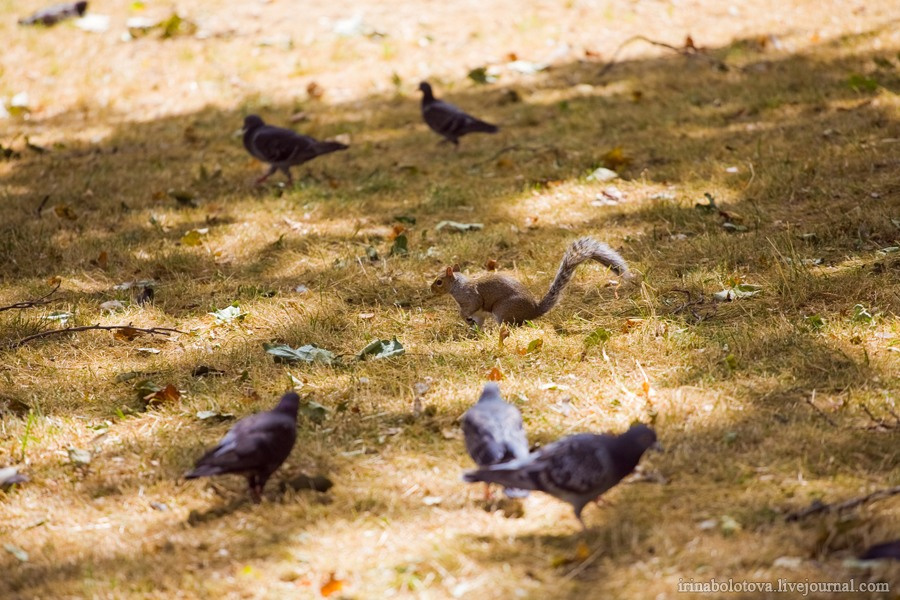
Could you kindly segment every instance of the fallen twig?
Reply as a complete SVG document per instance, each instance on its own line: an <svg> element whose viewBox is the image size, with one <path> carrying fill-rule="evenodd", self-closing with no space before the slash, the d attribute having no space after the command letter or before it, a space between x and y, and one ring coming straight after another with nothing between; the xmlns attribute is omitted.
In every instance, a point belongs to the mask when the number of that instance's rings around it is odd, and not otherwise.
<svg viewBox="0 0 900 600"><path fill-rule="evenodd" d="M883 428L881 429L890 430L900 427L900 419L893 411L889 411L895 419L896 423L890 423L883 419L877 418L865 404L861 404L864 411L873 422L876 425L871 429Z"/></svg>
<svg viewBox="0 0 900 600"><path fill-rule="evenodd" d="M642 35L635 35L622 42L613 53L612 57L600 71L598 77L606 75L615 65L616 58L622 49L626 46L635 41L643 41L652 45L668 49L678 53L683 56L694 56L704 58L722 70L729 70L729 66L721 60L703 53L702 50L690 43L680 47L650 39Z"/></svg>
<svg viewBox="0 0 900 600"><path fill-rule="evenodd" d="M61 282L58 282L54 288L47 294L39 298L32 300L28 300L20 302L7 306L0 307L0 312L16 309L23 309L46 304L50 302L49 298L60 288Z"/></svg>
<svg viewBox="0 0 900 600"><path fill-rule="evenodd" d="M796 521L817 513L828 511L834 512L846 510L871 501L885 498L900 494L900 485L895 487L879 490L863 496L854 498L838 503L832 503L828 504L817 500L805 509L791 513L786 516L786 521Z"/></svg>
<svg viewBox="0 0 900 600"><path fill-rule="evenodd" d="M823 411L814 403L816 392L814 388L810 397L805 398L806 403L808 404L824 419L833 427L837 427L837 424Z"/></svg>
<svg viewBox="0 0 900 600"><path fill-rule="evenodd" d="M130 330L141 333L146 334L168 336L172 333L178 333L185 334L185 332L172 328L159 327L141 328L128 325L114 325L104 326L96 323L96 325L71 327L46 331L31 335L12 343L7 347L11 349L19 347L31 341L54 335L92 330Z"/></svg>

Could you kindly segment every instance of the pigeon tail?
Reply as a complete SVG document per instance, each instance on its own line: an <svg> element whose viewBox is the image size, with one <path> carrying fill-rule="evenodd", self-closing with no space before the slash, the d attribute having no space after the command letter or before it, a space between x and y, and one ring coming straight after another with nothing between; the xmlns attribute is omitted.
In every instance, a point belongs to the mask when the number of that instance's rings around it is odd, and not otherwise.
<svg viewBox="0 0 900 600"><path fill-rule="evenodd" d="M349 145L334 141L322 141L315 144L315 152L316 156L319 156L337 151L345 150L349 148Z"/></svg>
<svg viewBox="0 0 900 600"><path fill-rule="evenodd" d="M202 477L207 477L226 473L222 469L222 467L217 465L198 465L194 470L186 474L184 479L194 479Z"/></svg>
<svg viewBox="0 0 900 600"><path fill-rule="evenodd" d="M509 468L511 463L505 463L463 473L463 480L470 483L475 482L497 483L507 488L511 488L517 490L526 490L537 489L536 483L532 481L527 472L521 469L519 464Z"/></svg>
<svg viewBox="0 0 900 600"><path fill-rule="evenodd" d="M485 122L480 120L475 120L466 127L466 133L479 132L493 134L497 133L499 131L499 127L490 123Z"/></svg>

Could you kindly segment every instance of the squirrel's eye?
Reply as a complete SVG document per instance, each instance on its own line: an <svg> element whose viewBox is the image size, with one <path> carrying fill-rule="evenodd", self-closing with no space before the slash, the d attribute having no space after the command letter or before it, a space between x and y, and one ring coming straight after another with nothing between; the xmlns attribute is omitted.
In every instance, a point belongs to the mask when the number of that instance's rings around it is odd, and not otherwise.
<svg viewBox="0 0 900 600"><path fill-rule="evenodd" d="M443 284L442 280L437 280L435 283L435 285L440 286Z"/></svg>

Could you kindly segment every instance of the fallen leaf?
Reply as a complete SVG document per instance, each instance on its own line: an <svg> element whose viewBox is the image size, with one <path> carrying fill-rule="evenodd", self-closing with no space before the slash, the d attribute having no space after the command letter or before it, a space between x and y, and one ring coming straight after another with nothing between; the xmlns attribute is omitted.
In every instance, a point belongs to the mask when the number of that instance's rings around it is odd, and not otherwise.
<svg viewBox="0 0 900 600"><path fill-rule="evenodd" d="M16 546L12 544L6 543L3 548L21 562L29 562L29 556L27 552Z"/></svg>
<svg viewBox="0 0 900 600"><path fill-rule="evenodd" d="M392 256L408 254L408 240L406 235L398 235L394 240L390 253Z"/></svg>
<svg viewBox="0 0 900 600"><path fill-rule="evenodd" d="M324 95L325 91L323 87L315 81L311 81L306 87L306 91L309 97L313 99L320 99Z"/></svg>
<svg viewBox="0 0 900 600"><path fill-rule="evenodd" d="M738 299L751 297L757 294L762 290L761 286L749 284L738 284L713 294L714 299L720 301L732 301Z"/></svg>
<svg viewBox="0 0 900 600"><path fill-rule="evenodd" d="M497 367L493 367L487 374L487 380L492 381L499 381L504 379L504 375L502 371Z"/></svg>
<svg viewBox="0 0 900 600"><path fill-rule="evenodd" d="M589 546L583 540L579 540L576 546L575 555L576 560L586 560L590 556L591 552Z"/></svg>
<svg viewBox="0 0 900 600"><path fill-rule="evenodd" d="M236 302L224 308L213 312L208 313L216 318L216 323L228 323L234 321L241 321L246 317L248 313L241 310L239 304Z"/></svg>
<svg viewBox="0 0 900 600"><path fill-rule="evenodd" d="M234 418L234 414L225 413L225 414L215 411L211 411L207 410L205 411L200 411L196 413L197 418L204 421L208 420L215 421L215 422L229 420Z"/></svg>
<svg viewBox="0 0 900 600"><path fill-rule="evenodd" d="M611 331L601 327L596 329L585 338L583 343L586 350L595 346L603 344L611 338Z"/></svg>
<svg viewBox="0 0 900 600"><path fill-rule="evenodd" d="M483 66L470 70L467 75L469 79L478 84L485 84L494 82L497 80L497 76L493 73L489 73L488 68Z"/></svg>
<svg viewBox="0 0 900 600"><path fill-rule="evenodd" d="M143 400L149 404L160 403L174 402L180 399L181 395L180 391L172 384L168 384L163 388L152 392L143 397Z"/></svg>
<svg viewBox="0 0 900 600"><path fill-rule="evenodd" d="M73 447L68 447L67 452L70 463L76 466L81 467L89 465L92 459L92 454L90 451Z"/></svg>
<svg viewBox="0 0 900 600"><path fill-rule="evenodd" d="M630 157L626 156L621 146L617 146L604 154L601 158L605 167L611 170L616 171L631 164L632 160Z"/></svg>
<svg viewBox="0 0 900 600"><path fill-rule="evenodd" d="M57 321L61 324L67 323L74 315L73 313L62 311L54 311L49 314L42 317L42 319L50 321Z"/></svg>
<svg viewBox="0 0 900 600"><path fill-rule="evenodd" d="M484 268L489 271L493 271L497 270L498 266L497 260L493 259L489 259L484 263Z"/></svg>
<svg viewBox="0 0 900 600"><path fill-rule="evenodd" d="M205 365L199 365L191 372L192 376L196 377L213 376L217 376L224 375L224 371Z"/></svg>
<svg viewBox="0 0 900 600"><path fill-rule="evenodd" d="M204 228L200 229L193 229L189 231L181 238L181 242L183 245L192 247L201 245L204 237L208 234L209 230L208 228Z"/></svg>
<svg viewBox="0 0 900 600"><path fill-rule="evenodd" d="M105 311L111 313L119 311L126 309L125 308L124 304L118 300L112 300L101 303L99 307L101 311Z"/></svg>
<svg viewBox="0 0 900 600"><path fill-rule="evenodd" d="M145 335L145 333L134 328L130 327L125 327L118 329L114 330L113 335L114 339L122 341L132 341L138 337Z"/></svg>
<svg viewBox="0 0 900 600"><path fill-rule="evenodd" d="M334 573L331 573L327 582L320 587L320 592L323 597L327 597L335 593L343 590L345 582L335 578Z"/></svg>
<svg viewBox="0 0 900 600"><path fill-rule="evenodd" d="M161 350L155 348L145 347L140 347L136 349L138 353L149 354L160 354Z"/></svg>
<svg viewBox="0 0 900 600"><path fill-rule="evenodd" d="M73 221L78 219L78 217L74 210L67 204L59 204L54 206L54 212L58 217Z"/></svg>
<svg viewBox="0 0 900 600"><path fill-rule="evenodd" d="M518 354L523 355L539 352L542 348L543 344L543 339L539 338L537 339L531 340L526 348L517 350Z"/></svg>
<svg viewBox="0 0 900 600"><path fill-rule="evenodd" d="M615 171L604 167L599 167L587 176L587 181L593 181L602 182L611 181L616 179L620 176Z"/></svg>
<svg viewBox="0 0 900 600"><path fill-rule="evenodd" d="M370 356L374 359L378 359L387 358L404 354L405 350L401 343L394 337L390 340L375 340L362 349L358 355L359 359L363 360Z"/></svg>
<svg viewBox="0 0 900 600"><path fill-rule="evenodd" d="M328 408L307 398L302 399L301 401L298 412L314 423L318 424L324 421L327 417L329 410Z"/></svg>
<svg viewBox="0 0 900 600"><path fill-rule="evenodd" d="M313 363L318 362L330 365L337 361L336 356L331 352L311 344L305 345L296 349L284 344L264 343L263 346L267 353L272 354L276 363L293 363L302 362Z"/></svg>
<svg viewBox="0 0 900 600"><path fill-rule="evenodd" d="M437 231L441 231L445 229L455 232L462 232L475 231L483 229L484 225L480 223L462 223L454 221L446 220L438 223L435 228Z"/></svg>
<svg viewBox="0 0 900 600"><path fill-rule="evenodd" d="M364 320L368 320L374 318L375 314L376 313L369 312L365 312L367 313L360 313L358 314L358 318Z"/></svg>
<svg viewBox="0 0 900 600"><path fill-rule="evenodd" d="M400 223L392 225L392 231L388 236L388 240L395 240L399 236L403 234L408 230L406 226Z"/></svg>

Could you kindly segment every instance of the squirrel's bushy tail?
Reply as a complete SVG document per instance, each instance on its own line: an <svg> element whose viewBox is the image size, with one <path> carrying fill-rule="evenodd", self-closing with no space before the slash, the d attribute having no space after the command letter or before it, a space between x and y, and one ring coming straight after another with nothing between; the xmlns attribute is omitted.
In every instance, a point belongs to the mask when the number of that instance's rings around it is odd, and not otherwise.
<svg viewBox="0 0 900 600"><path fill-rule="evenodd" d="M623 275L628 272L627 263L621 255L608 245L588 237L575 240L564 254L555 278L546 294L538 305L539 315L545 314L556 305L564 289L569 283L577 266L586 261L593 259L611 268L619 275Z"/></svg>

